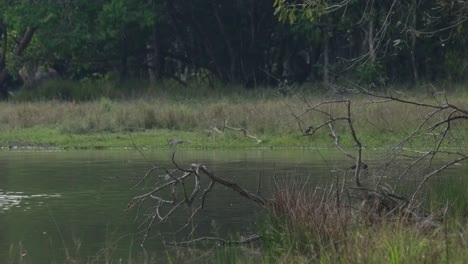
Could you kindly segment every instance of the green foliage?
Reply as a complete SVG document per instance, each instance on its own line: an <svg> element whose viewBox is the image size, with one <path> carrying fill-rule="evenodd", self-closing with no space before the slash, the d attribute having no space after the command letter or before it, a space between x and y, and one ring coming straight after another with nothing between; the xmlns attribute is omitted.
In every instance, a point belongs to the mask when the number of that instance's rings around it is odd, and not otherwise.
<svg viewBox="0 0 468 264"><path fill-rule="evenodd" d="M465 65L467 57L466 49L460 48L467 45L467 35L463 33L466 23L462 14L468 10L468 4L459 2L448 5L439 1L426 1L415 6L416 2L370 2L350 1L346 3L339 1L278 1L274 1L275 13L279 21L291 24L293 28L302 28L300 35L306 35L321 29L321 39L330 38L329 43L334 46L329 56L332 72L340 72L341 77L345 71L348 78L368 83L377 82L382 83L408 81L418 82L417 77L432 81L439 79L464 80L466 75L466 67L451 67L457 65ZM324 49L321 42L310 42L314 48ZM352 49L342 49L343 45ZM441 17L440 21L434 17ZM361 35L357 41L357 35ZM393 42L393 46L388 43Z"/></svg>
<svg viewBox="0 0 468 264"><path fill-rule="evenodd" d="M317 1L305 1L295 4L291 4L285 1L281 0L275 0L273 4L275 8L275 14L281 22L287 22L293 24L296 22L298 17L302 20L304 19L313 23L318 21L322 15L325 15L328 11L328 2L323 0Z"/></svg>
<svg viewBox="0 0 468 264"><path fill-rule="evenodd" d="M91 2L82 0L72 1L58 0L45 4L40 1L14 1L0 0L1 10L0 19L6 27L7 37L6 65L0 65L0 70L7 69L11 78L1 78L0 83L2 93L22 85L17 72L24 66L33 70L39 65L56 69L63 79L83 81L103 79L97 76L114 75L111 81L122 82L133 79L150 80L155 88L161 81L173 80L190 85L194 83L216 87L221 84L226 91L234 86L253 87L276 87L286 81L290 83L333 81L343 78L364 83L382 83L429 82L445 80L462 83L466 78L466 68L468 38L466 22L463 18L468 6L464 1L453 1L450 5L440 1L421 1L373 2L328 0L312 1L249 1L245 0L233 1L221 0L217 2L201 0L191 4L181 1L98 0ZM22 51L15 52L28 29L36 29ZM71 92L64 86L65 91L57 92L68 98ZM0 47L5 38L0 34ZM84 85L78 89L88 88Z"/></svg>
<svg viewBox="0 0 468 264"><path fill-rule="evenodd" d="M148 39L148 28L154 25L155 15L153 11L149 5L140 4L140 1L126 0L112 0L103 4L102 9L98 14L97 26L98 38L104 42L107 48L115 50L121 48L119 41L123 38L132 38L133 41L138 40L138 42L144 41ZM109 40L115 40L113 43Z"/></svg>
<svg viewBox="0 0 468 264"><path fill-rule="evenodd" d="M376 63L368 63L359 65L356 69L356 77L359 81L363 81L365 83L373 83L384 84L387 82L388 78L386 75L386 73L382 63L378 62L374 62Z"/></svg>

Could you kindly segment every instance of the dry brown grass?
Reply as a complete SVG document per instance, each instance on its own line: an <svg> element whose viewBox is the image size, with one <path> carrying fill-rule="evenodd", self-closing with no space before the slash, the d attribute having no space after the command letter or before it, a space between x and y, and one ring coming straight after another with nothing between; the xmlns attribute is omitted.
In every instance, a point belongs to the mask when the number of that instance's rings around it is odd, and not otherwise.
<svg viewBox="0 0 468 264"><path fill-rule="evenodd" d="M262 227L263 242L262 246L263 258L266 263L394 263L463 263L468 256L467 245L468 231L466 221L454 220L448 220L447 224L431 229L421 229L417 223L396 218L390 219L383 218L370 224L361 216L358 204L347 205L337 204L334 191L315 191L307 192L301 185L296 183L275 194L274 199L274 205L270 211Z"/></svg>
<svg viewBox="0 0 468 264"><path fill-rule="evenodd" d="M65 133L88 133L104 131L113 131L155 129L172 129L184 131L205 131L213 125L222 126L226 119L231 126L245 128L256 135L268 134L277 135L299 134L299 130L292 113L298 115L304 112L308 107L302 96L283 98L277 97L261 98L222 98L215 100L186 99L180 100L159 98L138 99L127 101L113 101L106 99L89 102L67 102L59 101L8 103L4 102L0 103L0 129L29 128L39 127L58 128ZM367 98L357 97L352 100L352 113L358 132L376 137L383 132L393 133L394 132L405 133L414 129L429 111L408 105L403 105L395 102L375 104L370 104ZM324 121L326 117L317 113L307 113L301 117L304 127L311 125L316 125ZM333 113L336 117L345 113L345 105L335 104L323 106L322 110ZM468 99L452 97L452 102L468 109ZM306 100L310 106L328 98L316 98L309 96ZM337 133L346 128L336 124ZM460 126L463 131L468 130L468 125Z"/></svg>

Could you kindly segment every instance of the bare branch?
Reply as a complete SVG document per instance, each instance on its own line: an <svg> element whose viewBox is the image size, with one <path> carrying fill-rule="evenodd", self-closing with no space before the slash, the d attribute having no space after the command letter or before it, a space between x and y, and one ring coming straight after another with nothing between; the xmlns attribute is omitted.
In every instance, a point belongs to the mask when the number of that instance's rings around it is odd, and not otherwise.
<svg viewBox="0 0 468 264"><path fill-rule="evenodd" d="M247 129L243 128L239 128L233 127L227 125L227 120L225 120L221 129L222 130L218 129L215 125L212 125L210 128L210 134L211 132L213 137L214 136L212 132L211 131L219 133L223 133L224 130L229 130L241 132L243 136L251 139L255 140L257 144L259 144L263 141L261 140L255 136L248 133Z"/></svg>
<svg viewBox="0 0 468 264"><path fill-rule="evenodd" d="M170 171L161 167L154 167L147 171L144 177L139 181L137 185L146 180L153 175L156 170L161 169L166 172L168 176L165 183L157 182L152 190L133 198L128 205L128 209L138 205L138 212L146 201L153 201L150 206L145 218L140 225L140 228L145 228L142 244L143 245L156 220L160 223L164 223L177 211L184 205L190 207L196 203L197 207L188 218L186 224L181 227L176 233L185 229L199 212L204 208L207 195L211 192L216 182L234 191L245 198L263 207L268 204L268 200L258 194L252 193L241 187L237 184L217 176L202 165L198 164L192 164L189 169L183 169L175 162L175 152L173 152L171 158L176 170ZM185 181L190 178L194 179L190 195L187 194ZM208 179L209 183L203 191L201 196L199 195L201 188L203 178ZM184 193L184 199L178 201L176 193L179 188ZM164 198L164 190L170 190L169 198ZM179 172L180 176L176 176L174 172Z"/></svg>
<svg viewBox="0 0 468 264"><path fill-rule="evenodd" d="M256 141L257 144L259 144L263 141L254 136L249 134L245 128L238 128L232 127L227 125L227 120L225 120L224 125L223 124L224 129L232 130L234 131L238 131L242 133L244 137L247 137Z"/></svg>
<svg viewBox="0 0 468 264"><path fill-rule="evenodd" d="M347 156L354 159L356 163L355 167L355 182L358 187L361 187L362 185L359 179L363 164L362 161L362 145L357 136L356 133L351 116L351 101L346 99L344 100L339 100L325 101L308 108L300 114L298 115L293 114L293 115L297 121L306 114L310 112L315 112L320 113L328 117L328 120L316 126L309 126L303 133L304 136L309 136L313 135L320 129L328 125L332 132L331 136L335 139L335 145ZM348 127L350 131L352 138L356 145L358 149L356 158L343 149L339 144L339 138L334 132L331 126L332 122L333 123L337 121L346 121ZM320 107L325 105L329 105L332 104L344 104L346 107L346 116L342 116L336 117L329 113L320 109Z"/></svg>
<svg viewBox="0 0 468 264"><path fill-rule="evenodd" d="M242 196L250 200L259 205L263 206L267 205L268 201L264 198L256 194L251 193L241 187L237 184L216 176L206 168L207 167L202 165L196 164L192 164L191 166L193 170L197 172L197 173L200 171L207 175L210 179L227 187L238 193Z"/></svg>
<svg viewBox="0 0 468 264"><path fill-rule="evenodd" d="M356 158L342 147L339 142L339 136L337 135L336 134L331 124L330 123L328 124L329 128L330 132L331 132L330 136L334 138L335 142L335 146L348 157L353 160L356 160Z"/></svg>
<svg viewBox="0 0 468 264"><path fill-rule="evenodd" d="M346 171L341 186L338 176L334 179L334 184L322 191L321 196L317 196L319 204L324 204L328 197L335 197L333 203L337 210L341 208L356 208L356 202L362 202L360 209L368 219L382 218L395 219L402 216L406 219L427 219L420 208L421 204L416 199L427 182L433 177L452 165L468 159L463 149L457 150L445 148L452 135L456 140L456 134L452 133L456 126L452 126L452 122L468 119L466 110L450 103L447 97L443 99L433 96L430 103L416 101L374 92L358 87L347 91L368 96L372 103L381 104L391 102L413 106L422 111L419 120L409 134L394 147L390 148L391 159L385 161L384 169L373 175L378 177L378 182L368 182L368 177L361 177L361 172L368 167L362 160L363 147L357 133L358 128L352 115L352 103L349 99L326 101L311 106L305 99L306 108L298 114L293 112L293 107L288 107L295 121L299 124L303 136L311 136L326 125L336 147L347 157L355 161L354 170L354 187L346 188ZM165 222L185 205L189 210L185 224L176 233L183 231L190 233L186 241L171 243L175 245L185 245L202 241L213 241L222 245L249 243L259 239L258 234L235 241L212 237L191 238L196 228L195 219L205 206L208 195L218 183L262 208L275 208L281 204L288 207L288 201L279 200L283 192L288 193L277 181L274 172L272 177L279 194L270 199L264 198L260 193L261 179L259 178L256 192L251 192L236 183L217 176L204 165L195 163L185 168L179 166L175 160L175 151L170 158L175 169L171 170L155 166L149 169L136 186L156 176L156 171L160 170L164 172L164 177L158 177L152 189L139 196L134 197L127 207L131 208L138 206L138 214L141 208L146 209L140 228L144 229L143 244L155 222ZM384 179L392 168L401 168L390 164L402 158L403 171L398 175L398 183L409 174L424 170L425 174L409 200L399 196ZM355 146L355 152L345 149L340 143L340 137L334 129L335 122L343 123ZM419 137L426 139L429 133L430 139L431 148L427 151L406 147L413 143L412 139ZM317 125L312 125L302 132L302 128L307 114L318 114L323 120ZM437 169L430 169L434 160L443 154L453 159ZM258 140L255 136L249 135L246 129L229 127L226 121L222 128L241 132L246 137ZM297 192L305 193L305 183ZM373 186L373 190L364 186ZM334 110L334 105L339 107Z"/></svg>
<svg viewBox="0 0 468 264"><path fill-rule="evenodd" d="M416 190L412 195L410 199L410 203L413 203L424 185L430 178L444 170L449 167L464 160L468 159L468 155L457 159L453 160L428 174L425 175L423 179L418 186Z"/></svg>
<svg viewBox="0 0 468 264"><path fill-rule="evenodd" d="M235 245L246 244L251 243L260 239L260 237L258 234L254 234L249 236L243 237L242 236L240 240L226 240L221 238L215 237L202 237L188 241L178 242L168 243L171 245L179 245L177 246L191 244L203 241L213 241L218 243L221 245Z"/></svg>
<svg viewBox="0 0 468 264"><path fill-rule="evenodd" d="M434 130L436 128L445 123L450 123L452 121L460 119L468 119L468 116L453 116L455 117L450 117L446 119L435 124L429 128L430 131Z"/></svg>

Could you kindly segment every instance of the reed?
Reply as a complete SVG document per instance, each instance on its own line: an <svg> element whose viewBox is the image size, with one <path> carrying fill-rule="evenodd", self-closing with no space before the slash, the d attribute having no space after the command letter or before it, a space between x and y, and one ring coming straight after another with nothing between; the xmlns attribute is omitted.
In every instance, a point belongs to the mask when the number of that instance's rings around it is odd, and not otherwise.
<svg viewBox="0 0 468 264"><path fill-rule="evenodd" d="M405 221L393 221L385 220L369 224L362 221L361 216L348 209L344 206L338 207L332 193L328 194L319 193L314 191L308 192L298 189L292 189L275 194L274 206L261 226L262 243L261 248L263 260L267 263L463 263L468 255L467 251L468 225L465 218L451 218L444 224L432 229L422 229L418 224L409 224Z"/></svg>

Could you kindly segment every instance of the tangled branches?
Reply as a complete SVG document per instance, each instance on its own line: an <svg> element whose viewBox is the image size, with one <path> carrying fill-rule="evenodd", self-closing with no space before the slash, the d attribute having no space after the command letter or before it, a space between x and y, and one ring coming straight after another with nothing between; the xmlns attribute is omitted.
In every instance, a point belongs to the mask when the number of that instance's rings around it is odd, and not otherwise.
<svg viewBox="0 0 468 264"><path fill-rule="evenodd" d="M204 165L195 163L183 169L175 161L175 151L172 155L173 170L162 167L154 167L149 170L137 185L156 177L157 172L163 172L151 190L134 198L129 204L129 208L138 208L137 219L143 211L140 228L144 230L143 245L154 223L165 223L181 208L191 208L191 214L186 218L186 222L176 233L183 230L190 231L189 239L198 225L190 225L205 206L206 201L215 186L222 186L232 191L255 205L280 215L305 222L307 218L315 218L317 213L342 217L343 230L351 217L361 217L362 222L374 222L380 219L394 219L423 226L424 228L436 225L421 207L418 198L425 184L433 177L452 165L468 159L468 155L465 148L451 149L446 146L447 141L455 138L456 124L468 119L468 110L449 101L445 95L442 100L436 94L429 100L420 101L407 99L391 94L376 93L359 87L345 88L334 86L333 88L343 94L358 94L370 100L365 104L379 106L386 103L392 103L415 107L424 117L413 125L414 129L394 146L388 149L392 156L386 158L385 165L381 170L370 168L363 160L364 148L358 133L359 126L356 121L354 108L350 99L340 99L321 102L313 105L304 99L306 107L296 114L289 105L294 122L298 124L303 136L314 136L319 130L327 129L336 147L348 158L353 160L354 166L346 171L341 184L338 177L328 193L313 196L316 205L307 204L312 200L305 198L303 185L298 192L279 187L270 200L255 192L250 192L236 183L217 176ZM414 174L418 170L425 172L408 199L397 193L397 188L406 176ZM213 241L223 244L239 244L248 243L260 239L259 235L255 234L235 241L212 237L204 237L173 243L179 245L201 241ZM429 135L433 140L433 145L429 152L407 147L409 141ZM405 165L403 170L398 174L385 175L388 168L393 161ZM354 146L350 147L342 146L339 133L348 133ZM322 121L312 125L307 124L306 115L322 115ZM434 159L438 155L450 158L444 164L435 166ZM346 184L346 175L351 170L353 174L353 185ZM388 176L398 181L394 187L383 181ZM364 179L362 172L372 170L371 178ZM466 144L466 137L461 136L459 144ZM375 186L371 186L372 178L379 180ZM343 124L345 129L337 130L339 123ZM316 218L318 224L323 218ZM230 129L225 123L224 128Z"/></svg>
<svg viewBox="0 0 468 264"><path fill-rule="evenodd" d="M166 174L163 175L165 182L158 181L151 191L135 197L128 205L128 208L138 207L137 219L140 210L146 203L150 204L144 215L144 219L140 227L146 226L143 238L142 245L144 244L155 221L165 222L179 209L183 206L195 208L189 216L185 225L176 232L179 232L187 228L192 220L204 207L206 198L216 184L222 185L228 188L256 204L264 207L269 201L258 194L251 193L235 183L221 178L210 172L206 166L198 164L193 164L187 169L181 168L175 161L175 150L172 155L172 162L176 169L169 170L163 167L154 167L148 170L144 177L137 184L137 186L150 178L158 171L162 171ZM187 182L193 178L193 185L190 193L188 190ZM202 183L208 181L201 194ZM164 195L164 190L170 190L170 194ZM182 198L178 197L182 192ZM193 228L190 233L195 232Z"/></svg>
<svg viewBox="0 0 468 264"><path fill-rule="evenodd" d="M423 187L431 178L447 168L464 160L468 159L468 155L465 148L446 148L450 137L460 145L466 144L466 137L456 138L454 124L468 119L468 110L450 102L445 93L433 93L430 100L419 101L414 99L407 99L395 94L386 94L374 92L357 86L351 88L331 85L334 90L340 94L356 94L367 97L369 101L366 106L374 105L379 106L386 103L394 103L399 104L403 107L413 107L424 116L416 125L416 128L391 148L393 156L389 159L393 161L399 158L404 158L412 160L398 177L398 186L404 177L418 171L428 171L423 177L410 197L408 203L408 207L414 206ZM334 140L336 147L348 157L355 161L354 169L355 185L359 188L364 187L360 180L360 173L363 166L368 167L362 160L362 151L363 147L356 133L350 99L325 101L311 106L305 98L306 109L298 113L291 111L295 121L299 126L304 136L312 136L320 129L328 127L331 136ZM340 139L334 129L333 125L339 122L345 122L347 127L356 148L357 156L353 155L340 144ZM411 140L429 136L435 143L430 151L422 151L406 146ZM325 117L325 121L316 125L307 126L304 117L308 114L317 114ZM436 155L454 157L436 169L432 168ZM344 104L345 114L336 113L330 110L330 105L339 106ZM385 189L385 193L379 193L387 197L394 192L397 186L391 190ZM375 175L375 177L382 179L382 175ZM411 155L407 153L416 153Z"/></svg>

